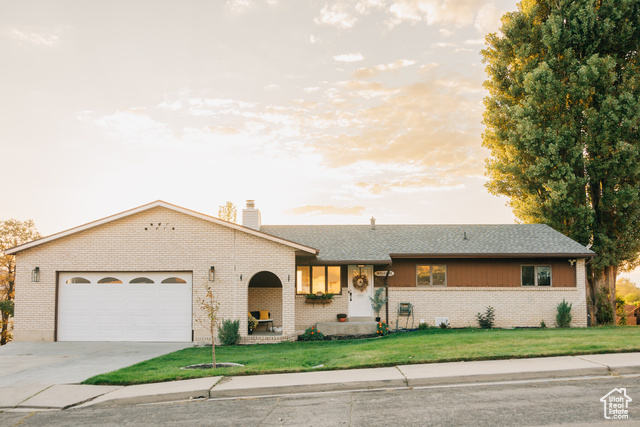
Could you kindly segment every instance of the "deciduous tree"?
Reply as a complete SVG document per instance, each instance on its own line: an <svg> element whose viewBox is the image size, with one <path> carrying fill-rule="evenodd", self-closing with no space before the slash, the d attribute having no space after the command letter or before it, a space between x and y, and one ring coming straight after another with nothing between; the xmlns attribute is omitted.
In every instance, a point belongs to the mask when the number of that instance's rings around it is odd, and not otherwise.
<svg viewBox="0 0 640 427"><path fill-rule="evenodd" d="M640 288L634 282L627 278L619 278L616 283L617 296L624 299L627 304L640 304Z"/></svg>
<svg viewBox="0 0 640 427"><path fill-rule="evenodd" d="M36 239L41 236L37 231L33 220L21 221L14 219L5 220L0 222L0 313L1 317L0 338L0 345L6 344L10 339L11 335L9 318L13 316L13 302L15 294L15 257L12 255L5 255L4 250Z"/></svg>
<svg viewBox="0 0 640 427"><path fill-rule="evenodd" d="M228 201L226 203L218 208L218 218L230 222L237 223L237 210L235 206L232 202Z"/></svg>
<svg viewBox="0 0 640 427"><path fill-rule="evenodd" d="M591 244L597 256L589 265L590 298L594 302L597 288L604 287L610 297L610 303L615 309L615 283L618 269L636 266L640 248L640 0L522 0L517 11L503 15L501 32L487 35L487 47L483 52L488 78L484 85L490 94L485 100L483 145L492 152L487 162L488 188L494 194L508 196L514 213L521 222L545 223L585 245Z"/></svg>
<svg viewBox="0 0 640 427"><path fill-rule="evenodd" d="M211 335L212 351L212 366L214 370L216 368L215 345L215 334L219 319L218 318L220 306L214 295L213 286L207 283L204 287L206 292L206 297L197 299L202 311L204 312L206 319L200 319L199 321L203 326L208 327Z"/></svg>

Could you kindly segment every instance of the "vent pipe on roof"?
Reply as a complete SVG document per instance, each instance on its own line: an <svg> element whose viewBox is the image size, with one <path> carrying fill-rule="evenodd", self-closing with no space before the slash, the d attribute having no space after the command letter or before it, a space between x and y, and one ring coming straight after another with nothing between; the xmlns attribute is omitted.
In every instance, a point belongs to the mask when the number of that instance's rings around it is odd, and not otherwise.
<svg viewBox="0 0 640 427"><path fill-rule="evenodd" d="M259 210L255 208L255 200L247 200L246 209L243 209L242 214L242 225L259 231L261 226L261 215Z"/></svg>
<svg viewBox="0 0 640 427"><path fill-rule="evenodd" d="M469 240L467 237L466 231L464 231L463 240Z"/></svg>
<svg viewBox="0 0 640 427"><path fill-rule="evenodd" d="M371 230L375 230L376 228L375 219L372 215L370 222L371 226Z"/></svg>

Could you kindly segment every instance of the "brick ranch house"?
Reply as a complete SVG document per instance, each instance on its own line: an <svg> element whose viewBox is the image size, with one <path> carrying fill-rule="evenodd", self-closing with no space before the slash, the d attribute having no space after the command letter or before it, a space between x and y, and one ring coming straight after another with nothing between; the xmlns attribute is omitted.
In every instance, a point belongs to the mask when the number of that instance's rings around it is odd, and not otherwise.
<svg viewBox="0 0 640 427"><path fill-rule="evenodd" d="M388 283L390 328L395 328L397 308L401 302L411 302L416 326L421 319L432 325L436 318L446 317L452 327L477 326L475 315L490 305L495 308L497 327L537 327L543 319L548 326L553 325L557 306L564 298L573 304L573 326L586 326L586 261L596 254L546 225L376 225L373 219L370 225L262 226L259 211L250 200L243 212L243 226L161 201L157 201L10 249L5 252L16 256L15 341L208 341L208 331L198 302L205 294L204 286L209 282L221 306L221 318L240 319L243 343L289 340L317 322L335 321L338 312L362 319L374 316L368 299L375 287L384 286L384 279L374 272L392 270ZM247 311L268 311L273 324L282 331L248 335ZM309 304L304 295L320 292L336 294L330 304Z"/></svg>

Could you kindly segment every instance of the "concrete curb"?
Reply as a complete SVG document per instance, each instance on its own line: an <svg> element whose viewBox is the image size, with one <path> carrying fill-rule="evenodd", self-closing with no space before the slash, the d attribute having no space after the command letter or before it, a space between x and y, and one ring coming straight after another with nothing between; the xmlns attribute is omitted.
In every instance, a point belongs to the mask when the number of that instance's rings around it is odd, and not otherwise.
<svg viewBox="0 0 640 427"><path fill-rule="evenodd" d="M587 361L599 364L606 367L614 374L640 374L640 353L615 353L611 354L601 354L578 356L575 357Z"/></svg>
<svg viewBox="0 0 640 427"><path fill-rule="evenodd" d="M76 405L80 403L92 400L107 393L123 389L121 386L102 386L88 385L66 384L59 384L50 387L33 396L17 405L16 408L21 409L31 408L32 409L65 409Z"/></svg>
<svg viewBox="0 0 640 427"><path fill-rule="evenodd" d="M332 371L326 371L250 376L228 377L212 388L210 398L256 396L274 394L288 394L292 393L366 389L392 387L406 387L407 383L405 378L397 368L393 367L386 368L358 369Z"/></svg>
<svg viewBox="0 0 640 427"><path fill-rule="evenodd" d="M188 380L128 386L112 392L101 395L93 400L76 407L97 406L103 406L153 403L195 399L209 398L211 388L223 378L218 376L216 377L208 377Z"/></svg>
<svg viewBox="0 0 640 427"><path fill-rule="evenodd" d="M545 358L497 360L468 362L456 362L399 366L398 369L406 376L408 385L411 387L450 384L539 379L584 376L598 376L609 375L609 371L606 366L597 364L570 356Z"/></svg>

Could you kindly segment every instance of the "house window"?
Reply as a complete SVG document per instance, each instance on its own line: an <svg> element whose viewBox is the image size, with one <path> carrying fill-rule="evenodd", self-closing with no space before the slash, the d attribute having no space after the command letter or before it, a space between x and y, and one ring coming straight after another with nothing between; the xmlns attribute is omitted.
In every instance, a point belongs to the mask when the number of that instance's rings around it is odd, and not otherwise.
<svg viewBox="0 0 640 427"><path fill-rule="evenodd" d="M296 294L323 293L328 293L341 294L341 270L340 266L298 266L296 277Z"/></svg>
<svg viewBox="0 0 640 427"><path fill-rule="evenodd" d="M310 266L298 266L297 269L296 281L297 285L296 289L298 294L307 294L311 293L310 282L311 284L310 277Z"/></svg>
<svg viewBox="0 0 640 427"><path fill-rule="evenodd" d="M430 265L417 265L417 286L421 287L432 286L446 286L446 265L441 265L434 264Z"/></svg>
<svg viewBox="0 0 640 427"><path fill-rule="evenodd" d="M521 269L522 286L551 286L551 266L543 266L523 265Z"/></svg>

